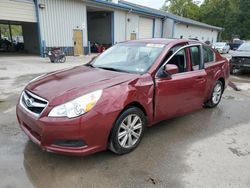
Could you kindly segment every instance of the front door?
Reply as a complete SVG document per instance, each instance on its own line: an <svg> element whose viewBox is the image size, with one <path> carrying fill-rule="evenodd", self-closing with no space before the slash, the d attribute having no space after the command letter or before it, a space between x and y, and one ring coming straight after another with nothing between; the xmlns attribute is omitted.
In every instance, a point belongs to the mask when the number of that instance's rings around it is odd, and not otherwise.
<svg viewBox="0 0 250 188"><path fill-rule="evenodd" d="M182 48L175 53L170 60L167 60L167 64L175 64L179 68L179 72L168 77L156 77L155 80L156 87L155 96L155 114L157 121L166 119L182 115L187 113L201 108L204 102L204 98L206 83L206 73L204 69L200 68L198 70L194 70L191 66L189 48Z"/></svg>
<svg viewBox="0 0 250 188"><path fill-rule="evenodd" d="M80 30L76 29L78 30L73 30L74 37L73 35L74 43L74 54L75 56L82 55L83 55L83 35L82 30Z"/></svg>

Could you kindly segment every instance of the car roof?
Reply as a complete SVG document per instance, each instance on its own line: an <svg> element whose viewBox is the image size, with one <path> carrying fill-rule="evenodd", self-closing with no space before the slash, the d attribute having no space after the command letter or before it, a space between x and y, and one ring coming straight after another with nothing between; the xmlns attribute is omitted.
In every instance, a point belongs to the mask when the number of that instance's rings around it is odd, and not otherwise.
<svg viewBox="0 0 250 188"><path fill-rule="evenodd" d="M196 40L180 39L175 39L159 38L152 38L150 39L145 39L133 40L125 41L125 43L146 43L161 44L166 44L166 45L170 44L174 44L183 43L187 42L200 43L200 42Z"/></svg>

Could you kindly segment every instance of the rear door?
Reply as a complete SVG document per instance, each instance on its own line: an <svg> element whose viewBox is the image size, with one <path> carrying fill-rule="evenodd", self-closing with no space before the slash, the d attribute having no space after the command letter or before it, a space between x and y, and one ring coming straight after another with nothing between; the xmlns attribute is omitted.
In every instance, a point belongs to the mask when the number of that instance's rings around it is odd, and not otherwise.
<svg viewBox="0 0 250 188"><path fill-rule="evenodd" d="M171 75L170 77L164 77L156 76L155 81L155 116L157 121L166 119L177 116L182 115L201 108L203 106L204 98L206 83L206 78L207 74L203 68L203 64L201 56L201 45L188 45L177 50L162 66L159 70L164 68L165 64L174 64L178 65L179 69L179 73ZM181 54L185 57L179 58L175 58Z"/></svg>
<svg viewBox="0 0 250 188"><path fill-rule="evenodd" d="M215 54L212 49L211 49L208 47L203 45L202 50L203 48L203 54L204 68L207 74L207 86L206 88L207 98L209 97L211 92L214 85L214 76L215 76L217 71L219 71L220 67L220 65L218 65L223 63L217 63L215 59Z"/></svg>

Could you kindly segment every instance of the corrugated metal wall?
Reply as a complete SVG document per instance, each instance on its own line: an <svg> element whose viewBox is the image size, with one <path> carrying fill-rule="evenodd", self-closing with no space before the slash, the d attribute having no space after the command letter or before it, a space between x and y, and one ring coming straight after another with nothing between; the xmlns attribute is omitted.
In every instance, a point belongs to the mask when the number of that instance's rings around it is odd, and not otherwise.
<svg viewBox="0 0 250 188"><path fill-rule="evenodd" d="M126 27L126 40L130 40L131 36L131 33L135 33L136 35L136 39L138 39L139 35L139 15L134 13L128 13L126 17L127 20L126 24L127 22Z"/></svg>
<svg viewBox="0 0 250 188"><path fill-rule="evenodd" d="M73 29L82 29L84 34L83 35L83 45L87 47L87 31L86 10L86 6L83 1L79 0L44 0L45 4L45 9L39 9L41 29L41 39L45 41L46 47L74 47L73 36Z"/></svg>
<svg viewBox="0 0 250 188"><path fill-rule="evenodd" d="M206 42L204 41L209 41L213 43L216 42L217 42L218 31L212 29L204 28L196 26L183 24L179 23L180 24L176 24L175 27L174 37L176 38L180 38L181 36L184 38L196 38L201 41Z"/></svg>
<svg viewBox="0 0 250 188"><path fill-rule="evenodd" d="M125 41L126 39L126 15L125 11L123 11L115 10L114 13L114 43L119 43L117 42Z"/></svg>
<svg viewBox="0 0 250 188"><path fill-rule="evenodd" d="M162 32L162 20L158 18L156 18L155 21L154 38L161 38Z"/></svg>
<svg viewBox="0 0 250 188"><path fill-rule="evenodd" d="M0 0L0 20L18 21L25 22L37 22L36 16L35 7L33 0Z"/></svg>
<svg viewBox="0 0 250 188"><path fill-rule="evenodd" d="M174 26L173 28L174 24L174 20L168 18L166 19L165 20L163 26L163 38L173 38Z"/></svg>

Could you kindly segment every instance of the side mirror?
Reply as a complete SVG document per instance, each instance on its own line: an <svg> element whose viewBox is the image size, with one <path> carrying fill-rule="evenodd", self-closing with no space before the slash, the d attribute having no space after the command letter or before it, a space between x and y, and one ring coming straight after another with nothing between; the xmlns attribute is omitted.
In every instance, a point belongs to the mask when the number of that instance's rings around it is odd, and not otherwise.
<svg viewBox="0 0 250 188"><path fill-rule="evenodd" d="M157 76L161 78L164 78L171 79L171 75L175 74L179 72L179 70L177 66L173 64L167 64L162 68L160 69Z"/></svg>
<svg viewBox="0 0 250 188"><path fill-rule="evenodd" d="M92 57L90 61L91 62L95 60L98 56L99 55Z"/></svg>
<svg viewBox="0 0 250 188"><path fill-rule="evenodd" d="M166 64L164 68L165 72L171 75L179 73L179 69L176 65L172 64Z"/></svg>

